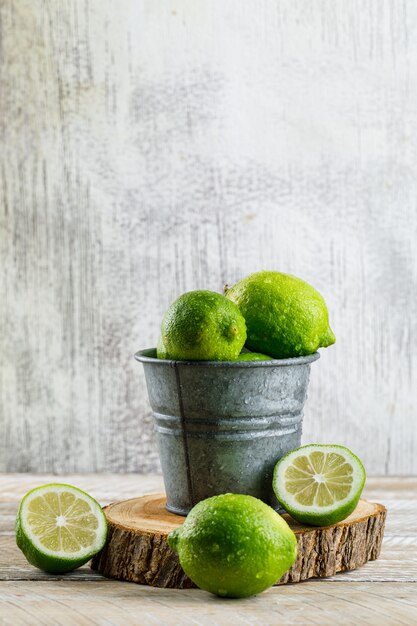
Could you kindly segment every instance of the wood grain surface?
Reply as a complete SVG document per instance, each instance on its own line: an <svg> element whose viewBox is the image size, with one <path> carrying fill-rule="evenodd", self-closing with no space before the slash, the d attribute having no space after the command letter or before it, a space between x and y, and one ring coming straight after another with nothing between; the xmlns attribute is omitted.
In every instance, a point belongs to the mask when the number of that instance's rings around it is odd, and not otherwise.
<svg viewBox="0 0 417 626"><path fill-rule="evenodd" d="M74 581L2 583L0 587L0 618L6 624L16 626L89 626L93 625L134 626L141 624L151 624L155 626L249 626L293 626L297 624L312 626L351 626L357 624L364 626L414 626L416 584L392 584L353 583L346 585L331 581L310 581L301 585L281 586L278 591L271 589L256 597L237 600L212 597L200 590L180 590L151 588L100 579L100 581L81 584Z"/></svg>
<svg viewBox="0 0 417 626"><path fill-rule="evenodd" d="M0 623L6 626L86 626L92 624L103 626L127 626L140 624L200 626L213 625L270 625L291 626L296 623L323 626L360 624L366 626L410 626L416 622L417 542L415 521L417 517L417 479L409 477L393 478L372 478L368 480L364 495L370 500L382 502L389 510L380 558L355 571L337 574L331 578L307 581L302 584L275 587L255 597L242 600L223 600L196 589L182 590L164 589L107 580L86 566L66 575L56 576L46 574L29 565L15 545L13 525L19 501L27 490L56 479L53 475L0 475ZM158 475L64 475L62 479L88 491L105 505L121 497L128 498L162 489L162 480Z"/></svg>
<svg viewBox="0 0 417 626"><path fill-rule="evenodd" d="M316 0L209 0L201 3L188 0L67 0L0 0L0 471L156 471L159 467L142 368L131 358L135 350L155 345L161 316L170 302L184 290L203 288L218 290L253 271L268 267L297 274L314 284L326 297L337 341L312 368L310 395L305 414L304 441L344 443L361 457L369 474L417 473L416 385L417 333L417 178L417 97L415 74L417 51L417 3L412 0Z"/></svg>

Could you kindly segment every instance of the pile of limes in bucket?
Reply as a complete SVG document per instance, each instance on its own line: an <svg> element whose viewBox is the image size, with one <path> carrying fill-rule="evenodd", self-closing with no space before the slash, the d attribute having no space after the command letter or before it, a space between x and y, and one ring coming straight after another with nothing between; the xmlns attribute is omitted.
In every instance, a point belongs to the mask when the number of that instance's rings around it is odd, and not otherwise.
<svg viewBox="0 0 417 626"><path fill-rule="evenodd" d="M246 361L293 358L308 355L336 342L330 326L327 306L321 294L309 284L294 276L274 271L263 271L249 275L230 288L226 287L223 295L210 291L191 291L180 296L168 309L163 317L157 349L157 358L174 360L229 361ZM219 596L245 597L262 591L274 583L294 564L297 554L297 537L282 517L269 506L251 496L239 494L224 494L209 498L197 504L190 512L184 525L169 535L168 543L177 552L184 571L198 586ZM323 526L334 524L348 516L357 505L365 480L365 472L358 458L342 446L312 445L293 450L276 464L273 480L273 487L278 500L293 518L304 524Z"/></svg>
<svg viewBox="0 0 417 626"><path fill-rule="evenodd" d="M230 288L226 288L224 295L211 291L199 290L185 293L172 303L164 315L156 354L160 359L221 361L280 359L312 354L319 348L329 346L335 342L335 337L330 327L327 306L321 294L309 284L294 276L274 271L261 271L248 276Z"/></svg>

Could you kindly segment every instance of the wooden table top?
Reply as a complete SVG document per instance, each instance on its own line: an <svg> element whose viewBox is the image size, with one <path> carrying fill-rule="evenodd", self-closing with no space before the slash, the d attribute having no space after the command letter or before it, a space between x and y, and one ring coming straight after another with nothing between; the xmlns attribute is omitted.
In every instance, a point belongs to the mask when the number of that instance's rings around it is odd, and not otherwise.
<svg viewBox="0 0 417 626"><path fill-rule="evenodd" d="M0 474L0 624L17 626L46 625L115 625L146 624L160 626L171 625L269 625L316 625L409 626L417 622L417 477L369 478L363 496L368 499L384 504L388 510L386 529L380 558L355 571L324 579L311 580L303 583L274 587L255 597L240 600L220 599L198 589L184 590L162 589L109 580L92 571L87 565L69 574L57 576L46 574L29 565L15 544L14 521L19 501L29 489L50 482L67 482L87 491L104 505L116 500L163 490L162 477L150 475L106 475L100 474L59 476L23 474Z"/></svg>

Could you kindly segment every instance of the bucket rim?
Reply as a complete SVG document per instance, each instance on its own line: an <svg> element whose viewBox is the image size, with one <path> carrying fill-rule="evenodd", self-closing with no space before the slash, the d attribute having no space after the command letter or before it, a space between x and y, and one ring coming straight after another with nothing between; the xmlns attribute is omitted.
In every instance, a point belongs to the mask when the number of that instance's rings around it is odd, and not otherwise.
<svg viewBox="0 0 417 626"><path fill-rule="evenodd" d="M294 357L282 359L271 359L263 361L210 361L158 359L156 356L156 348L149 348L137 351L134 355L135 360L144 364L153 364L169 366L176 366L209 367L246 368L250 367L261 368L269 367L292 366L308 364L312 363L320 358L320 353L316 352L312 354L298 357Z"/></svg>

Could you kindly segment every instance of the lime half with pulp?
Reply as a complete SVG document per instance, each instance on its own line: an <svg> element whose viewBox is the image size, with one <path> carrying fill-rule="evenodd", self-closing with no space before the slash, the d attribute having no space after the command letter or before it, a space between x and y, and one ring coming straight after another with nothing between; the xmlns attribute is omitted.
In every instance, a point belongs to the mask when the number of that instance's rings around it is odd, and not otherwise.
<svg viewBox="0 0 417 626"><path fill-rule="evenodd" d="M64 573L80 567L103 548L107 534L107 521L99 503L86 493L72 486L64 484L48 484L28 492L21 501L16 521L16 543L31 564L47 572L54 573Z"/></svg>
<svg viewBox="0 0 417 626"><path fill-rule="evenodd" d="M278 500L288 513L297 521L314 526L326 526L335 524L349 516L355 508L359 500L366 478L364 467L358 457L345 447L337 445L326 445L312 444L304 446L292 451L282 458L275 466L273 478L273 487Z"/></svg>

